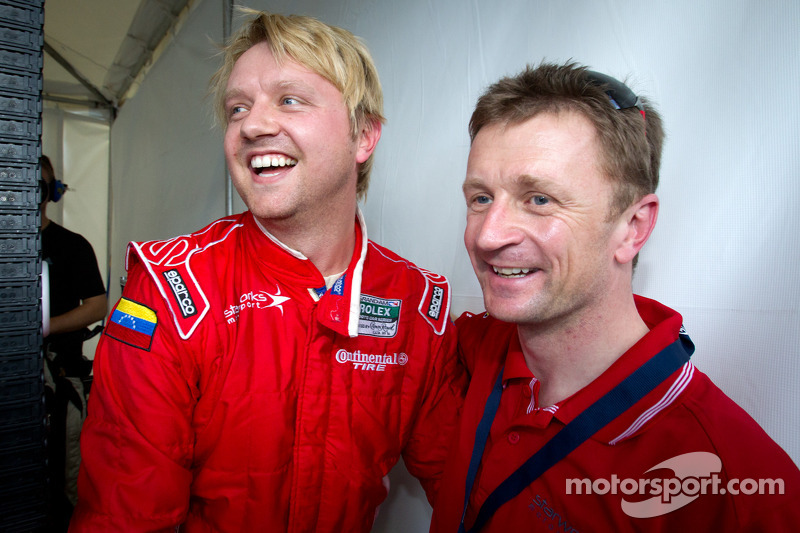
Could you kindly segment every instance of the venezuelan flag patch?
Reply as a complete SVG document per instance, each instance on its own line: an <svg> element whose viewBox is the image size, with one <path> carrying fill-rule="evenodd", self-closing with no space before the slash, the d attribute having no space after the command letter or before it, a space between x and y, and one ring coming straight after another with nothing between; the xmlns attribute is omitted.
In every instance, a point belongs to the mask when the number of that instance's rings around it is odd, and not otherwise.
<svg viewBox="0 0 800 533"><path fill-rule="evenodd" d="M157 323L157 315L152 309L128 299L121 298L110 318L105 328L105 334L126 344L149 351L152 343L152 339Z"/></svg>

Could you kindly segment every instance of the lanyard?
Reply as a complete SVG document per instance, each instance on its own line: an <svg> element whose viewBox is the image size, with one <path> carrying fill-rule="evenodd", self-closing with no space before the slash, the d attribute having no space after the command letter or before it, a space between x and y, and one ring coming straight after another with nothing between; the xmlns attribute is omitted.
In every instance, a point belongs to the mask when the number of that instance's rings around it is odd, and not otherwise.
<svg viewBox="0 0 800 533"><path fill-rule="evenodd" d="M694 345L687 335L680 333L678 339L655 355L611 390L567 424L492 492L481 507L474 524L468 533L476 533L481 529L498 508L515 497L547 470L569 454L586 440L653 390L687 362L694 351ZM466 533L464 521L470 496L493 421L499 407L502 390L503 367L487 400L482 418L476 430L474 447L467 473L464 504L459 533Z"/></svg>

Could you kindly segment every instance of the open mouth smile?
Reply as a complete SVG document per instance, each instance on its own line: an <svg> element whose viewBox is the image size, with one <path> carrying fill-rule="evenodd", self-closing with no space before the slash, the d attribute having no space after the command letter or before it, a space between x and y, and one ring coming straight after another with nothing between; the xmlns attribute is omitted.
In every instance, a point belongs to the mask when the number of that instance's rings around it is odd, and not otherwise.
<svg viewBox="0 0 800 533"><path fill-rule="evenodd" d="M539 269L531 268L518 268L514 267L510 268L492 266L494 273L501 277L506 278L521 278L532 272L536 271Z"/></svg>
<svg viewBox="0 0 800 533"><path fill-rule="evenodd" d="M299 162L295 159L282 155L258 155L251 158L250 163L250 167L259 175L272 169L277 169L283 167L293 167Z"/></svg>

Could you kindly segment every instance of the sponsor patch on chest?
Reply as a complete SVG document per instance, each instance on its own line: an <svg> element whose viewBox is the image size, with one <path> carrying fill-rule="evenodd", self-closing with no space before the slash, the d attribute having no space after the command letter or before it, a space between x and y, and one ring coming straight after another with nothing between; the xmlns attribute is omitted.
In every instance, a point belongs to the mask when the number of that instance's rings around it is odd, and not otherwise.
<svg viewBox="0 0 800 533"><path fill-rule="evenodd" d="M224 311L225 320L229 324L234 324L239 321L240 315L244 312L254 312L271 308L277 308L283 316L283 304L292 299L281 294L280 287L276 286L274 294L265 290L255 291L248 291L241 294L237 304L230 304Z"/></svg>
<svg viewBox="0 0 800 533"><path fill-rule="evenodd" d="M371 354L357 350L350 352L344 349L338 349L335 355L336 361L341 364L352 364L354 370L383 372L392 367L405 366L408 362L408 358L407 354L402 352L398 353Z"/></svg>
<svg viewBox="0 0 800 533"><path fill-rule="evenodd" d="M360 312L358 328L358 334L361 335L384 338L389 338L393 337L397 334L402 300L398 299L383 299L368 295L362 294L360 301Z"/></svg>

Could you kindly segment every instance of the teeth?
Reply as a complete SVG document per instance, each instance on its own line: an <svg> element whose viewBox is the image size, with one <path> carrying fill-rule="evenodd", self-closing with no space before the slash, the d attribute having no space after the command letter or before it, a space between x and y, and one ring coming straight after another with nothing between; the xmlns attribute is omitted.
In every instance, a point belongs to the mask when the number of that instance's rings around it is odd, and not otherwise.
<svg viewBox="0 0 800 533"><path fill-rule="evenodd" d="M493 267L494 272L500 276L509 277L522 277L531 271L533 269L525 268L503 268Z"/></svg>
<svg viewBox="0 0 800 533"><path fill-rule="evenodd" d="M254 156L251 160L251 168L260 169L274 167L278 167L293 166L297 164L297 160L283 156Z"/></svg>

